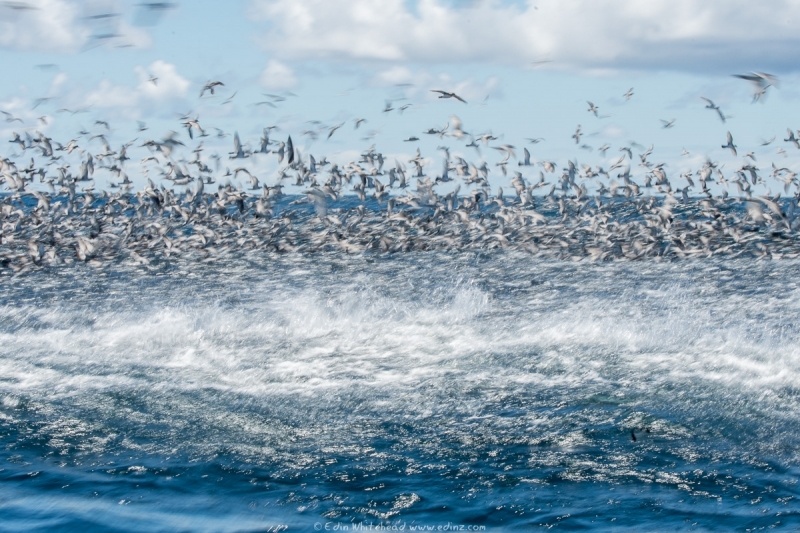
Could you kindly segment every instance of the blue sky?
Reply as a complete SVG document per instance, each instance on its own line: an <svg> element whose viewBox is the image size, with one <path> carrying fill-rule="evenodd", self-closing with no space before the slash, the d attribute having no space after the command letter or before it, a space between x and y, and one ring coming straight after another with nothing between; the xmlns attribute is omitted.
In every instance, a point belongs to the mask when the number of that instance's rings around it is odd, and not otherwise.
<svg viewBox="0 0 800 533"><path fill-rule="evenodd" d="M552 160L564 167L568 159L607 169L632 142L655 149L650 161L667 163L670 175L697 168L707 156L722 163L728 174L743 165L742 155L753 150L761 167L794 165L800 151L784 141L787 127L798 129L797 49L800 1L771 2L767 7L748 2L561 0L516 1L394 0L257 0L236 2L176 1L158 18L141 25L142 1L27 0L0 3L0 109L24 121L0 122L0 135L40 131L65 144L82 130L104 134L115 148L128 140L159 138L174 129L187 144L186 158L194 145L180 125L179 114L190 113L209 131L237 132L254 149L263 127L275 125L274 139L291 135L303 153L346 163L370 145L402 161L418 147L438 170L442 144L471 161L497 162L503 154L485 147L478 153L457 139L423 135L425 129L444 126L456 114L470 134L492 133L500 143L529 148L534 160ZM782 82L753 104L751 84L730 75L755 71L774 73ZM274 156L252 161L266 183L276 180L278 163ZM208 152L215 150L224 156L231 148L230 137L203 139ZM225 84L215 96L198 97L204 82L218 79ZM714 100L729 118L724 125L713 110L705 109L701 96ZM454 91L469 101L439 100L431 89ZM736 158L722 147L730 130L741 153ZM579 124L584 135L579 146L570 138ZM111 132L101 132L94 120L109 121ZM80 143L82 149L100 149L87 138ZM588 111L588 100L599 106L598 118ZM503 184L509 181L496 172L491 183ZM328 128L346 123L327 141ZM368 119L357 131L352 124L355 118ZM663 130L661 120L674 120L674 127ZM546 140L533 146L524 139L540 137ZM632 87L635 95L627 102L622 95ZM13 154L13 145L0 149L0 155ZM385 102L391 101L395 110L384 114ZM316 141L303 131L319 129ZM603 155L597 149L605 143L612 147ZM139 121L147 123L147 131L137 131ZM775 135L777 139L767 147L760 144ZM414 134L420 142L402 142ZM283 96L281 102L264 94ZM50 98L35 107L37 98Z"/></svg>

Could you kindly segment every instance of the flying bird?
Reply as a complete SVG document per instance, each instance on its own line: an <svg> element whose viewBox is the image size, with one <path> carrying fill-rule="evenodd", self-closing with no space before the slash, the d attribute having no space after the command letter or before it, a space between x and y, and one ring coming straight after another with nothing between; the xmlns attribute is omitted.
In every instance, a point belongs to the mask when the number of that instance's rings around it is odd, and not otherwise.
<svg viewBox="0 0 800 533"><path fill-rule="evenodd" d="M787 128L788 136L789 137L783 140L786 142L792 142L795 146L796 148L800 149L800 141L796 138L793 130L789 128Z"/></svg>
<svg viewBox="0 0 800 533"><path fill-rule="evenodd" d="M573 134L572 138L575 139L575 144L579 144L581 136L582 136L581 127L579 124L578 126L575 133Z"/></svg>
<svg viewBox="0 0 800 533"><path fill-rule="evenodd" d="M328 133L327 139L330 139L331 137L336 131L337 130L345 124L343 123L341 123L337 125L330 128L329 135Z"/></svg>
<svg viewBox="0 0 800 533"><path fill-rule="evenodd" d="M450 98L454 98L466 104L467 103L464 99L452 92L450 92L439 90L431 90L431 92L440 93L440 96L437 98L443 99Z"/></svg>
<svg viewBox="0 0 800 533"><path fill-rule="evenodd" d="M177 4L172 2L143 2L135 5L139 8L134 21L134 25L145 26L152 26L156 25L167 11L177 8Z"/></svg>
<svg viewBox="0 0 800 533"><path fill-rule="evenodd" d="M735 74L731 76L746 80L752 83L754 87L753 104L766 94L766 92L769 87L778 85L778 78L773 75L761 72L753 72L749 74Z"/></svg>
<svg viewBox="0 0 800 533"><path fill-rule="evenodd" d="M292 165L294 162L294 150L292 141L291 136L289 136L285 147L287 159L287 165Z"/></svg>
<svg viewBox="0 0 800 533"><path fill-rule="evenodd" d="M237 95L238 91L236 91L229 97L224 101L223 100L222 105L224 105L230 103L236 95Z"/></svg>
<svg viewBox="0 0 800 533"><path fill-rule="evenodd" d="M213 95L215 94L215 87L224 86L224 83L219 81L211 81L206 83L201 91L200 97L204 97L203 96L207 90Z"/></svg>
<svg viewBox="0 0 800 533"><path fill-rule="evenodd" d="M706 108L714 110L717 112L719 117L724 124L726 122L726 118L721 110L718 105L717 105L711 100L702 96L701 99L707 102Z"/></svg>
<svg viewBox="0 0 800 533"><path fill-rule="evenodd" d="M730 132L727 132L727 144L720 146L723 148L729 148L735 157L737 154L736 147L737 146L733 144L733 141L732 136Z"/></svg>
<svg viewBox="0 0 800 533"><path fill-rule="evenodd" d="M17 117L16 117L10 113L5 111L0 111L0 113L3 113L6 117L5 121L10 123L11 122L17 121L23 124L23 120Z"/></svg>

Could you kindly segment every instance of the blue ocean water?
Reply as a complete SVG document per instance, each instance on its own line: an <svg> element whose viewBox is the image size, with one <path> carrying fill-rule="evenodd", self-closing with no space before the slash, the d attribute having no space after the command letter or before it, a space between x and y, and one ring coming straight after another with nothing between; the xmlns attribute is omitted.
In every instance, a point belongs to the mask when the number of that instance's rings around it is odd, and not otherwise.
<svg viewBox="0 0 800 533"><path fill-rule="evenodd" d="M800 262L794 260L704 259L669 262L571 262L497 250L373 255L239 253L210 264L174 261L146 269L121 262L99 271L82 264L1 278L0 310L0 531L169 531L460 530L519 531L542 527L555 529L745 531L800 528L798 473L800 441Z"/></svg>

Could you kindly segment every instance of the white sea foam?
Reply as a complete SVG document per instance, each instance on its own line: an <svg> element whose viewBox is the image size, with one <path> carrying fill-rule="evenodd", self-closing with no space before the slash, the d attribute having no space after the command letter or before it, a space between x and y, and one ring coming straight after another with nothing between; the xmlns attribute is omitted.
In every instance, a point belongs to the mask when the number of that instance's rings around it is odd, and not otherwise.
<svg viewBox="0 0 800 533"><path fill-rule="evenodd" d="M217 274L216 286L200 292L179 278L160 296L166 282L152 281L152 288L110 305L100 293L11 305L1 308L0 394L11 409L21 397L52 418L46 428L55 449L91 435L90 447L129 445L153 449L211 450L224 440L245 455L262 456L290 449L293 439L321 439L329 444L346 445L361 432L372 432L381 420L425 424L444 434L472 431L481 439L494 432L513 434L521 427L536 428L531 444L548 439L564 452L582 447L588 437L572 426L589 424L661 428L664 438L679 438L689 430L668 420L668 413L690 413L706 421L759 418L778 435L771 442L758 441L758 427L739 444L782 450L780 425L800 419L800 329L794 323L800 302L797 286L786 288L797 266L790 264L775 276L766 265L735 290L718 281L698 279L700 267L679 265L626 266L622 273L616 265L531 264L511 256L508 271L492 266L463 264L456 269L418 257L375 265L354 264L355 273L283 264L285 276L278 278L273 264L262 279L248 279L235 269ZM121 419L133 429L166 423L162 439L109 439L103 416ZM763 263L748 263L746 268L758 270Z"/></svg>

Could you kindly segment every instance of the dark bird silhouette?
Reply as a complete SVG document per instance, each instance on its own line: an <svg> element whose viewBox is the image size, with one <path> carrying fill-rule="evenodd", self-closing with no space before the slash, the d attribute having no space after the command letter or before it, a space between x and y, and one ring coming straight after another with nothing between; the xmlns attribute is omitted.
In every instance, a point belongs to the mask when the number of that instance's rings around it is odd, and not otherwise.
<svg viewBox="0 0 800 533"><path fill-rule="evenodd" d="M450 92L439 90L431 90L431 92L440 93L440 96L437 98L443 99L450 98L454 98L466 104L467 103L464 99L452 92Z"/></svg>

